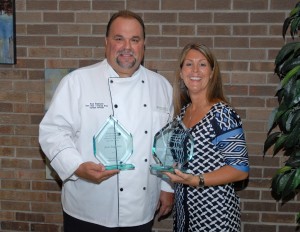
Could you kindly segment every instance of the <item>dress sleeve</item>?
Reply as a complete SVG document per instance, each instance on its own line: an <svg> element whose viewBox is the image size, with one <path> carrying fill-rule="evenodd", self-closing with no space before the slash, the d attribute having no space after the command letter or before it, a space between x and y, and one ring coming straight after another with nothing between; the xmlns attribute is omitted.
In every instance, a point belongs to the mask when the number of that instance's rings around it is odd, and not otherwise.
<svg viewBox="0 0 300 232"><path fill-rule="evenodd" d="M227 106L224 106L216 111L212 123L215 133L215 137L211 142L223 153L225 163L237 169L245 172L249 172L249 168L248 153L246 143L241 120L238 114L232 109Z"/></svg>

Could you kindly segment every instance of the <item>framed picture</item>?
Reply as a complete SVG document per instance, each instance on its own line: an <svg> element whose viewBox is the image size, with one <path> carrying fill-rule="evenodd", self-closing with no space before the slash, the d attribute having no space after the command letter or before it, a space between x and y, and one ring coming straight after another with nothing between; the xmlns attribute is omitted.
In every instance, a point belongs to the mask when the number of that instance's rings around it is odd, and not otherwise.
<svg viewBox="0 0 300 232"><path fill-rule="evenodd" d="M0 0L0 64L15 64L16 62L16 49L15 16L15 0Z"/></svg>
<svg viewBox="0 0 300 232"><path fill-rule="evenodd" d="M50 102L57 87L63 77L74 70L74 68L66 69L52 69L48 68L50 69L45 69L45 112L48 110ZM46 179L54 179L59 180L59 178L57 174L53 168L51 167L50 162L47 157L45 157L46 161Z"/></svg>

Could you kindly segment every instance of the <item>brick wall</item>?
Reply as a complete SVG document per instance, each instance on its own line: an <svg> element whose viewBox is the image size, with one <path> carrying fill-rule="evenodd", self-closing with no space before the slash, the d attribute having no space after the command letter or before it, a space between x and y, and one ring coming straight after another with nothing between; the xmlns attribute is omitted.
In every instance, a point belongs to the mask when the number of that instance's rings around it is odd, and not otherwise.
<svg viewBox="0 0 300 232"><path fill-rule="evenodd" d="M297 1L269 0L140 0L115 0L99 1L85 0L81 1L69 0L16 0L17 65L0 65L0 230L5 231L62 231L62 222L60 200L60 184L53 180L45 180L45 160L38 143L38 125L44 113L44 68L76 68L91 64L103 59L105 27L112 13L125 8L138 12L145 19L147 39L145 66L157 70L172 82L178 53L187 42L196 41L204 43L213 49L220 62L223 73L226 93L231 103L235 106L242 117L248 145L251 165L250 179L247 188L240 192L242 212L242 231L247 232L251 231L278 232L295 231L295 217L300 208L297 198L283 205L272 198L269 187L271 177L283 161L280 156L272 158L270 154L263 159L262 154L263 145L268 127L267 122L270 112L276 105L275 93L279 79L273 75L274 59L279 49L284 43L281 35L282 23ZM155 222L154 232L171 231L173 219L169 218L160 222Z"/></svg>

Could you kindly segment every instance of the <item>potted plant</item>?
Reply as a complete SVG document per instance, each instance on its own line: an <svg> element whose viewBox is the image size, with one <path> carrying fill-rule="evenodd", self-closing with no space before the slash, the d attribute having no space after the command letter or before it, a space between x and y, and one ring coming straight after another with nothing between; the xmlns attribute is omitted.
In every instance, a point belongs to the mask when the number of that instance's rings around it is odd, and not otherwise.
<svg viewBox="0 0 300 232"><path fill-rule="evenodd" d="M273 147L273 157L280 152L287 158L285 164L275 174L272 179L271 189L274 198L278 200L287 201L295 194L300 182L300 42L295 41L295 36L298 35L298 29L300 29L300 2L298 2L283 23L282 34L284 40L289 27L290 29L291 41L283 46L278 53L275 60L275 70L274 70L280 81L280 85L275 95L278 100L278 106L272 113L270 119L270 128L267 134L267 138L264 144L264 157L268 150ZM300 212L297 217L297 222L300 223Z"/></svg>

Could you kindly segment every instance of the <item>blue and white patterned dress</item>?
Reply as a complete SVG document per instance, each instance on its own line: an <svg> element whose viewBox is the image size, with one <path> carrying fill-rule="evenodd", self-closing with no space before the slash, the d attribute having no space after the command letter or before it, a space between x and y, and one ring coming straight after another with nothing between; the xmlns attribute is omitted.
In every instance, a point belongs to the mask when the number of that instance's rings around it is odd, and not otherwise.
<svg viewBox="0 0 300 232"><path fill-rule="evenodd" d="M249 167L248 160L248 154L240 117L231 107L223 103L219 102L214 105L202 120L193 127L189 129L194 138L194 154L192 159L188 164L188 168L196 175L202 173L206 173L220 168L225 165L230 165L244 171L248 171ZM174 209L174 232L214 232L240 232L240 213L239 198L235 192L233 184L222 185L211 187L196 188L180 184L175 184L175 191L176 199ZM182 109L180 117L183 118L187 106Z"/></svg>

